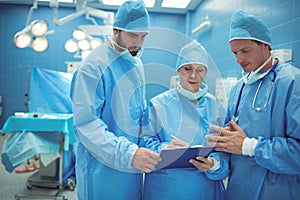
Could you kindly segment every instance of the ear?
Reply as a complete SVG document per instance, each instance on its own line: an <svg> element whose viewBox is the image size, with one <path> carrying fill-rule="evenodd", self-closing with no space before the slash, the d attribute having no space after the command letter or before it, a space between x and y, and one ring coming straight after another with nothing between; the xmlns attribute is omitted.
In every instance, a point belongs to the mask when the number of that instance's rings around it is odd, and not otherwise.
<svg viewBox="0 0 300 200"><path fill-rule="evenodd" d="M265 44L264 43L265 47L269 49L270 47L270 45L269 44Z"/></svg>
<svg viewBox="0 0 300 200"><path fill-rule="evenodd" d="M117 34L121 31L118 29L113 28L113 34Z"/></svg>
<svg viewBox="0 0 300 200"><path fill-rule="evenodd" d="M271 50L272 50L270 46L271 45L265 44L262 43L263 45L264 50L268 52L270 54L271 54ZM270 55L269 54L269 56L270 56Z"/></svg>

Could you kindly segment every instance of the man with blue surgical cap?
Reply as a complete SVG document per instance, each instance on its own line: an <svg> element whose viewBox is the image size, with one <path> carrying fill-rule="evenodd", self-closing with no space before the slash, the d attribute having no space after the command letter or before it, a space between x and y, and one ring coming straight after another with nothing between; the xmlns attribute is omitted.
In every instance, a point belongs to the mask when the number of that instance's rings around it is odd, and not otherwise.
<svg viewBox="0 0 300 200"><path fill-rule="evenodd" d="M230 48L235 55L237 61L243 69L242 78L231 90L225 123L228 127L224 128L212 125L211 128L222 133L209 135L206 138L210 140L212 145L216 145L218 151L222 151L230 153L230 172L228 185L226 195L227 199L270 199L274 200L289 199L299 199L300 195L300 89L300 70L289 63L283 62L272 56L270 45L271 42L269 30L264 22L256 17L239 10L232 17L230 28Z"/></svg>
<svg viewBox="0 0 300 200"><path fill-rule="evenodd" d="M178 87L169 90L151 99L153 106L153 113L150 118L153 125L155 136L145 136L141 142L144 146L158 152L165 148L181 147L191 145L202 145L206 143L204 137L209 131L209 127L210 123L223 123L224 119L225 110L213 95L208 92L208 87L203 81L209 69L217 68L202 45L193 40L182 48L179 54L177 62L176 70L179 76ZM196 168L181 168L159 169L145 175L145 179L143 196L144 200L155 200L159 199L168 200L193 200L197 199L202 200L223 200L225 191L222 180L226 178L228 174L228 162L223 159L222 153L212 153L208 158L200 157L189 160ZM173 139L174 135L177 139Z"/></svg>
<svg viewBox="0 0 300 200"><path fill-rule="evenodd" d="M137 200L141 199L142 186L142 172L150 172L158 162L160 158L159 154L144 148L139 148L137 144L141 133L143 117L146 108L145 97L145 82L143 65L140 59L141 53L141 48L145 38L149 31L149 17L143 1L130 1L122 4L116 14L113 26L113 36L109 42L100 46L96 49L87 57L82 62L80 67L74 76L72 83L71 93L73 104L74 120L76 135L78 141L77 150L76 171L78 200L96 200L100 199L119 200Z"/></svg>

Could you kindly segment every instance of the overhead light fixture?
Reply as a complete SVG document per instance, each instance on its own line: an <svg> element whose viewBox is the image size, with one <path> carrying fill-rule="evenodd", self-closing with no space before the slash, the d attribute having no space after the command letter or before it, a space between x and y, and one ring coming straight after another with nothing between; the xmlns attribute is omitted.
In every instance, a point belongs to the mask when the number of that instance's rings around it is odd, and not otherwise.
<svg viewBox="0 0 300 200"><path fill-rule="evenodd" d="M58 2L67 3L74 3L74 0L58 0ZM52 0L39 0L37 1L45 2L49 2Z"/></svg>
<svg viewBox="0 0 300 200"><path fill-rule="evenodd" d="M48 24L45 21L41 20L35 20L37 21L33 21L31 27L32 25L31 29L31 33L36 36L41 36L45 34L46 34L48 28Z"/></svg>
<svg viewBox="0 0 300 200"><path fill-rule="evenodd" d="M118 6L125 2L127 0L102 0L102 3L106 5L111 5Z"/></svg>
<svg viewBox="0 0 300 200"><path fill-rule="evenodd" d="M66 51L70 53L74 53L78 50L78 46L76 41L74 39L70 39L66 41L65 46L64 46Z"/></svg>
<svg viewBox="0 0 300 200"><path fill-rule="evenodd" d="M112 26L114 18L114 12L108 12L85 6L85 3L82 8L76 6L76 12L75 12L60 19L58 18L58 14L59 2L77 3L78 0L42 0L44 1L48 1L50 2L49 6L53 8L54 13L53 20L56 25L62 25L80 16L85 14L86 18L92 21L97 28L97 32L101 33L102 36L106 37L112 35ZM48 25L45 21L41 20L36 20L31 22L32 15L34 10L38 8L38 0L33 0L33 5L30 9L27 18L25 28L14 35L13 41L14 45L18 48L22 48L31 47L37 52L41 52L45 51L48 47L48 42L46 38L46 35L54 33L53 29L52 31L47 31ZM72 37L76 38L76 44L74 44L70 41L66 42L65 49L69 52L76 52L79 48L77 42L86 38L87 37L81 30L76 30L73 32L74 36ZM102 18L104 25L100 27L95 20L91 16ZM98 45L101 45L101 42L90 44L90 39L88 40L90 48L93 48ZM86 42L82 42L80 43L87 44ZM88 48L83 46L82 48ZM72 50L75 48L77 50Z"/></svg>
<svg viewBox="0 0 300 200"><path fill-rule="evenodd" d="M156 0L144 0L145 6L148 8L153 8L155 4Z"/></svg>
<svg viewBox="0 0 300 200"><path fill-rule="evenodd" d="M188 8L186 7L190 4L191 0L163 0L161 7L176 8L182 8L180 9Z"/></svg>
<svg viewBox="0 0 300 200"><path fill-rule="evenodd" d="M84 40L79 40L78 42L78 46L80 50L85 51L90 49L91 47L89 41L88 42L85 38Z"/></svg>
<svg viewBox="0 0 300 200"><path fill-rule="evenodd" d="M122 4L126 1L129 1L127 0L102 0L102 3L106 5L120 6ZM145 6L149 8L150 8L154 7L156 0L144 0Z"/></svg>
<svg viewBox="0 0 300 200"><path fill-rule="evenodd" d="M32 48L37 52L41 52L45 51L48 47L48 42L46 38L42 37L38 38L35 38L37 39L33 40L32 44Z"/></svg>
<svg viewBox="0 0 300 200"><path fill-rule="evenodd" d="M86 38L87 36L85 32L81 29L78 28L72 31L74 32L72 33L73 37L77 40L82 40Z"/></svg>
<svg viewBox="0 0 300 200"><path fill-rule="evenodd" d="M33 5L30 9L30 10L28 14L26 24L24 29L16 33L14 36L13 42L17 48L22 48L31 47L37 52L41 52L45 51L48 47L48 42L45 35L50 34L55 32L53 31L48 31L47 33L48 27L48 25L46 21L42 20L35 20L30 23L32 15L34 10L37 9L37 0L34 0Z"/></svg>
<svg viewBox="0 0 300 200"><path fill-rule="evenodd" d="M78 28L73 31L73 38L66 41L65 46L64 46L66 51L70 53L75 53L75 57L78 58L84 58L94 49L101 45L102 45L102 40L98 38L93 37L85 32L85 31L79 28Z"/></svg>
<svg viewBox="0 0 300 200"><path fill-rule="evenodd" d="M31 47L37 52L41 52L45 51L48 47L48 42L45 36L48 34L53 33L53 31L47 32L48 26L47 22L43 20L36 20L32 22L22 30L14 35L14 43L16 47L21 48Z"/></svg>
<svg viewBox="0 0 300 200"><path fill-rule="evenodd" d="M19 48L25 48L29 46L31 42L31 36L27 33L17 33L14 38L14 44Z"/></svg>

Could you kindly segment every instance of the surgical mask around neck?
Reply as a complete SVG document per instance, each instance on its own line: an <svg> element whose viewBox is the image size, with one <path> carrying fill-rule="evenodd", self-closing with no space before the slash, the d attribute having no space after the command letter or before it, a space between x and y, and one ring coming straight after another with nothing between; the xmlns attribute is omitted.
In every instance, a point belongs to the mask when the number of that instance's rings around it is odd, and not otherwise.
<svg viewBox="0 0 300 200"><path fill-rule="evenodd" d="M185 89L181 86L180 82L177 82L178 88L178 92L187 98L192 101L199 99L204 96L207 92L208 90L208 86L206 84L202 83L200 87L198 92L194 93L192 93L192 92Z"/></svg>
<svg viewBox="0 0 300 200"><path fill-rule="evenodd" d="M136 55L134 56L132 56L128 49L127 49L123 47L122 47L116 43L112 38L111 40L112 44L115 49L115 45L119 48L123 50L120 54L120 55L123 59L128 60L128 61L133 63L140 62L140 58L142 54L143 49L139 49Z"/></svg>
<svg viewBox="0 0 300 200"><path fill-rule="evenodd" d="M270 56L263 64L254 71L250 72L246 72L242 71L242 79L245 84L252 84L259 80L265 76L266 76L269 71L269 70L266 71L262 73L259 73L259 72L272 58L272 56Z"/></svg>

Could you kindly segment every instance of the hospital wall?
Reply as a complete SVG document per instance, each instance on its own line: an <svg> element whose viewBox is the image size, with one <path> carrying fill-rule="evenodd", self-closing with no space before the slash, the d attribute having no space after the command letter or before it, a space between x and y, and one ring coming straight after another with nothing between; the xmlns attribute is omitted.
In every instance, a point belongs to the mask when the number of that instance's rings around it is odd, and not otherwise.
<svg viewBox="0 0 300 200"><path fill-rule="evenodd" d="M185 15L150 13L151 23L151 31L145 42L145 48L142 58L145 65L145 71L147 86L147 97L148 99L157 94L166 90L170 84L170 77L175 74L174 68L176 63L177 54L186 41L190 39L195 39L202 43L215 61L223 77L230 77L234 76L239 77L241 69L235 60L234 56L230 50L228 40L230 17L235 10L242 9L246 11L262 17L271 28L272 44L273 49L293 49L293 63L300 68L300 60L299 56L300 48L300 14L297 12L300 8L300 1L296 0L203 0L203 2L197 7L195 11L190 11ZM32 19L43 19L48 21L49 25L49 30L54 30L55 33L47 36L49 43L49 47L46 52L40 53L34 52L31 48L23 49L18 49L12 45L12 41L14 34L25 26L27 15L31 5L0 4L0 95L2 98L2 103L3 110L0 119L0 130L8 116L18 111L27 111L25 104L29 80L27 74L28 66L63 71L67 70L65 61L80 61L74 58L74 54L67 53L64 49L64 44L67 39L71 38L73 29L82 24L92 24L83 17L77 18L60 26L56 26L53 22L53 12L51 8L40 6L34 11ZM207 14L212 25L192 35L192 30L200 24ZM71 8L59 8L59 19L75 11Z"/></svg>
<svg viewBox="0 0 300 200"><path fill-rule="evenodd" d="M278 49L292 49L293 63L300 69L300 1L296 0L211 0L207 1L203 1L197 9L188 15L192 22L187 24L191 26L188 30L191 30L198 26L207 14L212 25L194 34L188 33L191 37L196 39L204 45L218 66L223 77L228 77L235 76L240 77L241 73L241 67L236 62L234 55L230 50L228 39L229 39L229 33L230 19L234 11L241 10L251 13L263 19L270 28L272 44L271 46L273 50Z"/></svg>

